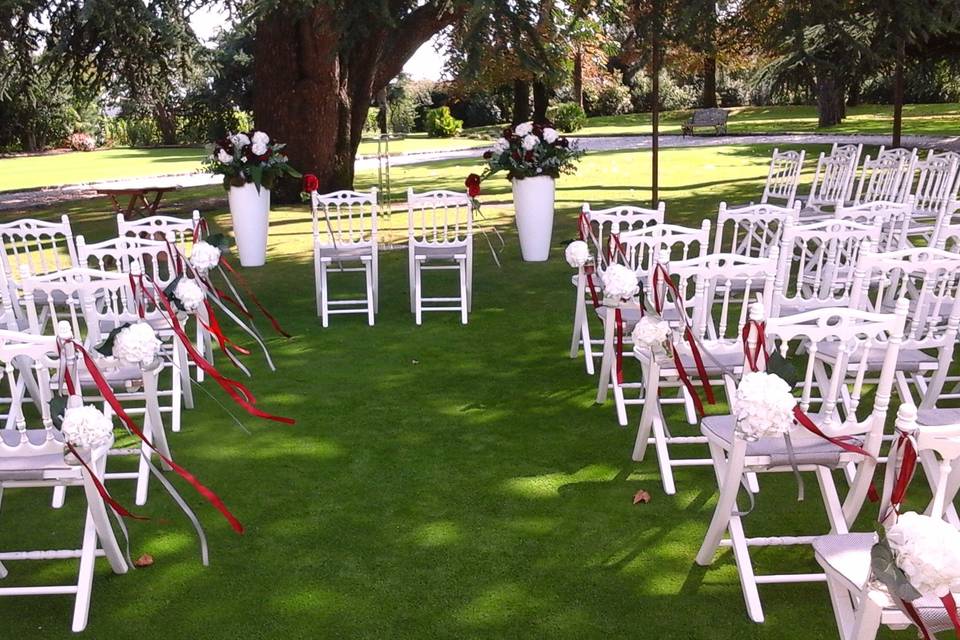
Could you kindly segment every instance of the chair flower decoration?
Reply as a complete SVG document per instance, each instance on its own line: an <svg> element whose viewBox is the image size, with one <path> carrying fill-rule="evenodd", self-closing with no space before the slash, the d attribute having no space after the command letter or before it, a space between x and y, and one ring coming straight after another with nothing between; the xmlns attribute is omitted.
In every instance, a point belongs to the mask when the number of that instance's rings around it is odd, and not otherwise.
<svg viewBox="0 0 960 640"><path fill-rule="evenodd" d="M586 242L582 240L575 240L567 245L565 252L565 258L568 264L573 268L577 269L593 261L593 259L588 246Z"/></svg>
<svg viewBox="0 0 960 640"><path fill-rule="evenodd" d="M777 374L760 371L747 373L743 377L737 389L733 413L736 419L736 434L746 441L755 441L764 437L785 435L792 429L794 422L794 411L796 401L792 394L790 385Z"/></svg>

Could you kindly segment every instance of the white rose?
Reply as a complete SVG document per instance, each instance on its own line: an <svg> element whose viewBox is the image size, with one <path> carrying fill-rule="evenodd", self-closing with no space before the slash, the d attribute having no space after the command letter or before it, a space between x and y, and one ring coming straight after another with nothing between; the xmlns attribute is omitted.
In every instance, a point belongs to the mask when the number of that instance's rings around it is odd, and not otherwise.
<svg viewBox="0 0 960 640"><path fill-rule="evenodd" d="M263 156L267 151L267 145L262 143L253 142L251 149L253 154L257 156Z"/></svg>
<svg viewBox="0 0 960 640"><path fill-rule="evenodd" d="M251 143L250 138L245 134L241 133L237 133L229 137L232 143L236 148L241 148Z"/></svg>
<svg viewBox="0 0 960 640"><path fill-rule="evenodd" d="M660 318L648 315L646 315L639 320L632 332L632 338L635 345L642 345L654 351L665 351L665 344L671 335L672 331L668 323Z"/></svg>
<svg viewBox="0 0 960 640"><path fill-rule="evenodd" d="M190 257L190 264L196 270L203 273L207 272L219 264L221 255L221 250L217 247L210 244L204 241L198 241L193 246Z"/></svg>
<svg viewBox="0 0 960 640"><path fill-rule="evenodd" d="M522 141L522 145L525 150L530 151L534 149L540 142L540 139L535 135L531 133L524 136Z"/></svg>
<svg viewBox="0 0 960 640"><path fill-rule="evenodd" d="M190 312L194 312L198 310L205 300L205 293L202 288L198 285L194 279L184 277L179 280L174 291L175 297L179 300L185 311Z"/></svg>
<svg viewBox="0 0 960 640"><path fill-rule="evenodd" d="M265 132L259 131L255 131L252 136L252 142L255 144L266 145L270 142L270 138Z"/></svg>
<svg viewBox="0 0 960 640"><path fill-rule="evenodd" d="M578 268L590 261L592 257L587 243L581 240L576 240L567 245L565 252L565 259L572 268Z"/></svg>
<svg viewBox="0 0 960 640"><path fill-rule="evenodd" d="M533 128L533 122L525 122L524 123L518 124L515 129L515 134L521 137L525 136L532 132Z"/></svg>
<svg viewBox="0 0 960 640"><path fill-rule="evenodd" d="M219 149L216 157L218 161L224 164L230 164L233 160L233 155L229 153L223 149Z"/></svg>
<svg viewBox="0 0 960 640"><path fill-rule="evenodd" d="M618 264L611 264L603 273L601 277L605 297L611 298L617 300L627 300L633 298L639 293L639 285L637 274L631 269L625 266Z"/></svg>
<svg viewBox="0 0 960 640"><path fill-rule="evenodd" d="M504 138L499 138L494 142L493 149L494 153L501 154L510 148L510 142Z"/></svg>
<svg viewBox="0 0 960 640"><path fill-rule="evenodd" d="M113 355L121 362L127 364L148 366L155 362L161 351L161 342L158 338L154 329L147 322L138 322L123 329L116 335L113 348Z"/></svg>
<svg viewBox="0 0 960 640"><path fill-rule="evenodd" d="M762 372L750 372L743 377L737 389L733 412L737 420L736 435L748 441L755 441L763 437L787 434L792 429L794 422L793 412L796 402L789 385L779 375Z"/></svg>
<svg viewBox="0 0 960 640"><path fill-rule="evenodd" d="M548 127L544 129L543 134L543 138L546 142L551 144L556 142L559 137L558 132L552 128Z"/></svg>
<svg viewBox="0 0 960 640"><path fill-rule="evenodd" d="M907 511L899 516L895 524L887 530L887 539L894 554L897 566L903 570L912 585L924 596L942 597L953 591L960 590L960 531L941 519Z"/></svg>
<svg viewBox="0 0 960 640"><path fill-rule="evenodd" d="M113 426L111 420L95 407L88 405L66 409L60 430L66 441L75 447L84 448L95 447L109 442L113 434Z"/></svg>

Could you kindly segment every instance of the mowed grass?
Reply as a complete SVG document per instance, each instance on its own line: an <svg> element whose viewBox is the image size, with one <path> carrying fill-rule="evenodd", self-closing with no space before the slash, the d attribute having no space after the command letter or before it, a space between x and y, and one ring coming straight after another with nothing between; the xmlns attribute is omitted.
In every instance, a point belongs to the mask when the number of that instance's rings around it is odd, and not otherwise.
<svg viewBox="0 0 960 640"><path fill-rule="evenodd" d="M595 406L595 382L568 353L574 297L561 243L573 237L579 204L643 203L649 199L649 152L588 154L578 174L560 180L552 257L547 263L523 264L510 217L507 181L485 182L484 212L502 225L508 242L499 270L481 238L476 239L474 310L466 327L456 314L427 314L422 327L415 326L408 305L405 251L381 253L381 310L374 328L361 316L337 316L325 331L315 316L309 210L303 205L276 208L272 214L269 262L243 274L294 337L268 340L279 369L273 373L251 355L252 388L264 408L297 418L294 427L244 420L251 433L243 432L203 393L171 442L176 459L218 492L248 528L237 537L209 506L177 482L205 522L211 545L211 567L202 567L190 528L156 483L144 512L155 519L130 525L133 555L153 554L154 566L116 577L99 561L87 638L304 639L703 638L800 639L837 637L824 584L762 586L767 622L753 625L746 617L731 554L724 550L708 570L693 563L716 499L714 474L706 468L677 470L678 494L667 498L660 489L655 460L630 461L634 430L617 428L612 406ZM692 225L714 216L719 201L747 202L760 194L770 146L664 150L662 190L670 222ZM53 548L80 540L82 496L71 490L64 510L49 509L49 491L6 490L0 515L0 549ZM798 504L793 477L766 478L745 526L755 535L827 531L818 494L807 479L807 501ZM69 629L72 601L60 597L0 599L4 638L45 640L74 638ZM393 170L397 187L458 188L474 166L450 162ZM42 215L70 214L77 231L97 240L113 234L112 213L105 201L89 201L44 211ZM169 202L185 214L198 205L216 228L230 228L223 191L207 188L174 194ZM818 570L809 549L756 549L756 566L761 573ZM73 579L75 563L8 562L8 585ZM132 505L132 483L115 481L109 487L125 504ZM333 287L344 296L360 282L333 274ZM673 410L667 420L675 433L694 433ZM439 295L453 280L429 279L430 295ZM639 488L652 493L650 504L631 504ZM873 507L867 506L858 528L869 531ZM402 216L398 211L385 226L398 230ZM366 189L376 177L367 173L356 186Z"/></svg>

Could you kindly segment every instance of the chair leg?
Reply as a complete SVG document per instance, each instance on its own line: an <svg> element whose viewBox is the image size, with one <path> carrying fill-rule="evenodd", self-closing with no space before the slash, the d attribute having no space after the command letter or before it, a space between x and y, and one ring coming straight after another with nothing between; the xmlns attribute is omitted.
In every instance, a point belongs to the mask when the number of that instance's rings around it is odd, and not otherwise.
<svg viewBox="0 0 960 640"><path fill-rule="evenodd" d="M696 558L697 565L708 566L712 563L714 554L728 528L735 506L743 470L745 446L742 442L736 441L728 459L722 447L711 442L709 446L719 486L719 499L706 535Z"/></svg>
<svg viewBox="0 0 960 640"><path fill-rule="evenodd" d="M180 343L179 339L175 337L175 354L178 360L177 367L181 380L183 399L183 406L187 409L194 409L194 404L193 391L190 376L190 370L189 359L184 345ZM198 382L202 381L200 377L201 368L197 367ZM178 419L174 430L178 431L180 426Z"/></svg>
<svg viewBox="0 0 960 640"><path fill-rule="evenodd" d="M321 277L320 273L321 269L321 264L319 259L315 253L314 264L316 306L316 315L321 317L322 309L321 296L322 294Z"/></svg>
<svg viewBox="0 0 960 640"><path fill-rule="evenodd" d="M367 304L368 326L374 326L374 294L372 265L368 263L366 265L366 296Z"/></svg>
<svg viewBox="0 0 960 640"><path fill-rule="evenodd" d="M607 322L604 322L604 335L603 354L598 382L598 391L596 400L597 404L602 404L606 401L613 362L614 338L615 327L614 326L615 321L612 313L607 313Z"/></svg>
<svg viewBox="0 0 960 640"><path fill-rule="evenodd" d="M414 268L413 287L415 322L419 327L422 323L422 296L421 283L422 272L420 263L415 263Z"/></svg>
<svg viewBox="0 0 960 640"><path fill-rule="evenodd" d="M320 277L321 281L320 288L321 302L320 300L321 310L321 316L322 326L325 328L329 326L328 283L328 274L327 263L321 263L320 272Z"/></svg>
<svg viewBox="0 0 960 640"><path fill-rule="evenodd" d="M583 346L586 372L591 376L595 374L594 361L594 357L591 336L589 330L589 324L585 317L585 319L581 327L581 339Z"/></svg>
<svg viewBox="0 0 960 640"><path fill-rule="evenodd" d="M82 544L72 625L72 631L77 632L83 631L87 625L92 588L93 574L96 555L97 537L92 515L88 508L86 515L84 531Z"/></svg>
<svg viewBox="0 0 960 640"><path fill-rule="evenodd" d="M379 313L379 274L378 255L375 247L372 263L372 288L374 304L374 309L375 313Z"/></svg>
<svg viewBox="0 0 960 640"><path fill-rule="evenodd" d="M65 503L66 487L62 486L56 486L53 491L51 507L55 509L58 509L63 507Z"/></svg>
<svg viewBox="0 0 960 640"><path fill-rule="evenodd" d="M177 350L175 345L173 355L173 363L170 367L171 373L171 430L174 432L179 432L181 428L181 415L184 389L183 391L183 384L190 385L189 370L186 370L187 373L185 383L183 374L184 370L182 363L180 363Z"/></svg>
<svg viewBox="0 0 960 640"><path fill-rule="evenodd" d="M611 377L613 389L614 402L618 423L622 428L629 425L626 412L626 406L624 397L623 388L619 381L615 372Z"/></svg>
<svg viewBox="0 0 960 640"><path fill-rule="evenodd" d="M654 418L654 409L659 410L659 386L658 382L659 376L658 367L655 362L649 365L641 364L643 375L643 384L644 402L632 456L632 460L639 462L644 459ZM658 372L654 379L654 371Z"/></svg>
<svg viewBox="0 0 960 640"><path fill-rule="evenodd" d="M854 623L855 613L849 592L843 585L837 577L832 575L830 570L825 567L826 571L828 591L832 606L840 640L848 640L850 631Z"/></svg>
<svg viewBox="0 0 960 640"><path fill-rule="evenodd" d="M662 418L662 414L658 415L654 415L652 424L659 467L660 468L661 480L664 491L667 495L674 495L676 492L667 440L667 436Z"/></svg>
<svg viewBox="0 0 960 640"><path fill-rule="evenodd" d="M410 309L411 313L416 313L416 297L417 293L416 274L416 264L411 255L408 260L408 275L409 289Z"/></svg>
<svg viewBox="0 0 960 640"><path fill-rule="evenodd" d="M580 347L580 342L582 338L583 323L585 322L585 302L582 295L578 293L578 298L576 302L573 329L571 339L570 354L570 358L573 359L579 355Z"/></svg>
<svg viewBox="0 0 960 640"><path fill-rule="evenodd" d="M843 514L841 503L832 474L831 469L822 466L818 466L815 471L824 505L831 527L831 533L840 534L848 533L848 527Z"/></svg>
<svg viewBox="0 0 960 640"><path fill-rule="evenodd" d="M849 636L850 640L874 640L878 634L882 615L882 607L877 603L868 595L864 595L861 599L860 605L857 609L856 616L853 627Z"/></svg>
<svg viewBox="0 0 960 640"><path fill-rule="evenodd" d="M469 300L467 280L466 265L465 261L460 261L459 266L460 290L460 299L461 323L465 325L468 323L468 318Z"/></svg>

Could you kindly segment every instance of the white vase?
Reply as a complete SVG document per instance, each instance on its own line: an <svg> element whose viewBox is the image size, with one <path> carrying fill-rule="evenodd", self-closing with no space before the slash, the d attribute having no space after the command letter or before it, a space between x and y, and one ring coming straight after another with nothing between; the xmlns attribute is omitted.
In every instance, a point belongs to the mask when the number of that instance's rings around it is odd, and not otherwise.
<svg viewBox="0 0 960 640"><path fill-rule="evenodd" d="M555 195L555 179L549 176L539 176L522 179L513 179L513 193L516 222L520 240L522 257L525 261L534 262L544 261L548 259L552 235Z"/></svg>
<svg viewBox="0 0 960 640"><path fill-rule="evenodd" d="M263 266L265 262L268 231L268 221L270 205L270 190L264 187L258 191L255 184L248 183L241 187L230 186L228 197L235 238L241 265L245 267Z"/></svg>

